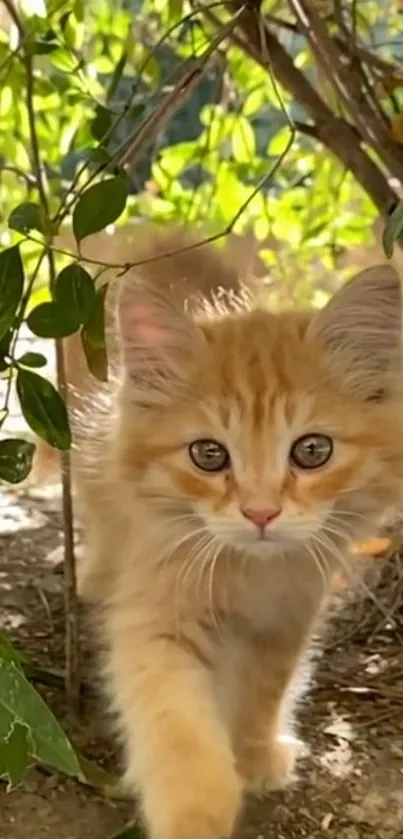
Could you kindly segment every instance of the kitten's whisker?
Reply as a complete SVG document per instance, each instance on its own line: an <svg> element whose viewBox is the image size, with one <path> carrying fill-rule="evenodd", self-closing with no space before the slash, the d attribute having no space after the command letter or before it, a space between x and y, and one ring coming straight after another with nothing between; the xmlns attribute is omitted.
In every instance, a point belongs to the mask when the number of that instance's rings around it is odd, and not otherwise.
<svg viewBox="0 0 403 839"><path fill-rule="evenodd" d="M328 591L329 587L329 570L327 562L325 557L320 550L320 545L313 540L312 542L308 543L307 547L309 552L314 560L314 561L322 579L323 589L324 593Z"/></svg>
<svg viewBox="0 0 403 839"><path fill-rule="evenodd" d="M210 564L210 568L208 578L208 601L211 619L218 633L221 631L221 627L217 619L217 615L214 606L214 575L217 564L220 557L221 547L220 543L215 545L215 553ZM214 541L212 545L214 547Z"/></svg>
<svg viewBox="0 0 403 839"><path fill-rule="evenodd" d="M180 614L180 599L181 591L184 587L187 579L190 575L194 567L200 563L203 552L209 544L210 538L209 532L203 532L196 541L191 551L183 564L180 568L176 578L175 587L175 618L177 626L179 627L181 615Z"/></svg>
<svg viewBox="0 0 403 839"><path fill-rule="evenodd" d="M178 576L178 582L180 586L184 586L187 578L190 574L192 570L202 559L205 550L210 544L211 538L209 532L204 532L196 541L191 550L181 571Z"/></svg>

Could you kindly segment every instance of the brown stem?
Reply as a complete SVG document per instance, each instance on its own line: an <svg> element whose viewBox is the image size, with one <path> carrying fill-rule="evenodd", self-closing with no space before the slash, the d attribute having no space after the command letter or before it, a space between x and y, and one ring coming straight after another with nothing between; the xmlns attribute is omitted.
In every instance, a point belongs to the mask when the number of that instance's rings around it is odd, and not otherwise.
<svg viewBox="0 0 403 839"><path fill-rule="evenodd" d="M79 624L74 547L74 534L70 452L60 452L62 480L62 497L64 540L64 573L65 621L66 693L70 711L78 711L80 691L79 658ZM55 290L56 272L52 243L51 223L46 181L41 159L35 119L34 100L34 78L31 54L25 51L24 60L26 75L26 100L34 171L38 188L46 238L46 251L49 269L50 289ZM57 339L55 343L56 355L57 381L59 392L67 405L68 389L65 372L63 348L63 342ZM23 27L19 21L20 32L23 36ZM14 9L17 20L18 16Z"/></svg>

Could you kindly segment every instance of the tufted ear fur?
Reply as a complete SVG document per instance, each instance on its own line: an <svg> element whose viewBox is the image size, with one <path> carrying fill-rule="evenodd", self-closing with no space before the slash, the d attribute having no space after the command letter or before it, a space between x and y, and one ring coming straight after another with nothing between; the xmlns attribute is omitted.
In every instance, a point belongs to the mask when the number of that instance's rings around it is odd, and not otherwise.
<svg viewBox="0 0 403 839"><path fill-rule="evenodd" d="M399 369L401 360L402 340L402 301L401 282L395 270L386 264L364 270L342 288L324 308L312 320L308 332L319 339L330 352L331 361L342 371L346 381L360 394L367 398L379 398L388 386L388 378Z"/></svg>
<svg viewBox="0 0 403 839"><path fill-rule="evenodd" d="M186 387L189 367L196 358L198 350L204 339L202 331L186 312L182 310L163 292L158 289L152 284L137 278L129 278L121 292L118 307L118 312L123 360L126 373L126 381L130 397L143 405L164 404Z"/></svg>

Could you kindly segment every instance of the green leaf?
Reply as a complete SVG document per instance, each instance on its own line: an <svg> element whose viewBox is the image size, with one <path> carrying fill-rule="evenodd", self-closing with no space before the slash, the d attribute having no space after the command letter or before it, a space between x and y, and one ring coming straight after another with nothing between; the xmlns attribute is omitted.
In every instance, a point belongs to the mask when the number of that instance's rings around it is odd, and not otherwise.
<svg viewBox="0 0 403 839"><path fill-rule="evenodd" d="M44 55L49 54L59 49L59 45L57 41L48 41L39 39L33 43L32 48L32 53L35 55Z"/></svg>
<svg viewBox="0 0 403 839"><path fill-rule="evenodd" d="M48 380L28 370L20 369L17 374L16 385L17 392L24 418L32 430L52 446L62 450L68 450L71 445L71 434L66 406L58 392Z"/></svg>
<svg viewBox="0 0 403 839"><path fill-rule="evenodd" d="M0 479L12 484L18 483L24 480L29 474L31 470L33 457L35 450L34 444L24 440L7 438L0 441Z"/></svg>
<svg viewBox="0 0 403 839"><path fill-rule="evenodd" d="M86 784L101 791L104 795L112 797L118 797L118 793L121 789L121 780L119 776L111 774L100 766L88 760L81 755L77 754L83 776Z"/></svg>
<svg viewBox="0 0 403 839"><path fill-rule="evenodd" d="M100 146L93 149L90 155L91 161L99 166L103 169L105 169L109 163L111 159L110 155L104 147Z"/></svg>
<svg viewBox="0 0 403 839"><path fill-rule="evenodd" d="M0 657L8 661L12 661L17 664L24 663L26 660L24 656L16 650L14 648L4 633L0 631Z"/></svg>
<svg viewBox="0 0 403 839"><path fill-rule="evenodd" d="M29 762L30 750L30 730L26 725L19 722L14 722L7 736L4 740L0 740L0 777L7 780L7 791L10 791L16 787L22 782Z"/></svg>
<svg viewBox="0 0 403 839"><path fill-rule="evenodd" d="M89 235L98 232L114 222L122 213L125 207L128 195L128 187L126 179L121 176L117 176L91 186L82 194L73 211L73 232L78 242Z"/></svg>
<svg viewBox="0 0 403 839"><path fill-rule="evenodd" d="M78 22L83 22L85 18L85 0L76 0L73 7L74 13L76 18Z"/></svg>
<svg viewBox="0 0 403 839"><path fill-rule="evenodd" d="M161 66L155 55L149 52L146 61L144 65L143 73L151 82L157 86L161 83Z"/></svg>
<svg viewBox="0 0 403 839"><path fill-rule="evenodd" d="M11 213L9 217L8 224L9 228L24 234L32 230L36 230L42 233L44 232L43 227L41 209L38 204L31 202L27 202L17 206Z"/></svg>
<svg viewBox="0 0 403 839"><path fill-rule="evenodd" d="M91 313L96 301L96 293L94 281L91 275L82 267L77 263L73 263L62 270L56 279L55 294L55 304L60 311L69 311L69 315L76 324L77 322L77 327L86 322Z"/></svg>
<svg viewBox="0 0 403 839"><path fill-rule="evenodd" d="M90 274L77 263L73 263L61 271L57 278L53 301L41 303L32 310L27 319L27 323L32 332L36 335L43 338L62 338L74 334L89 317L96 301L96 294L94 281Z"/></svg>
<svg viewBox="0 0 403 839"><path fill-rule="evenodd" d="M91 124L91 134L96 140L101 142L108 133L113 123L114 115L106 108L98 104L95 111L96 115Z"/></svg>
<svg viewBox="0 0 403 839"><path fill-rule="evenodd" d="M63 338L73 334L79 329L80 321L76 316L76 312L72 311L68 308L63 308L59 306L54 302L44 302L35 307L30 313L26 321L29 328L36 336L43 338Z"/></svg>
<svg viewBox="0 0 403 839"><path fill-rule="evenodd" d="M248 163L254 158L256 151L256 144L254 131L249 121L244 116L240 115L236 120L233 127L231 138L233 156L238 163Z"/></svg>
<svg viewBox="0 0 403 839"><path fill-rule="evenodd" d="M17 360L17 364L31 368L40 368L46 366L48 360L41 353L33 352L26 352Z"/></svg>
<svg viewBox="0 0 403 839"><path fill-rule="evenodd" d="M0 658L0 737L3 730L3 737L8 734L11 727L17 723L28 726L30 733L32 756L44 764L52 767L63 773L82 779L82 773L78 759L67 737L49 709L35 689L30 684L20 669L12 662Z"/></svg>
<svg viewBox="0 0 403 839"><path fill-rule="evenodd" d="M168 19L170 23L172 23L180 20L182 16L183 12L183 0L168 0Z"/></svg>
<svg viewBox="0 0 403 839"><path fill-rule="evenodd" d="M11 328L22 296L24 283L24 274L19 247L15 246L4 250L0 253L0 340L5 334Z"/></svg>
<svg viewBox="0 0 403 839"><path fill-rule="evenodd" d="M81 340L88 367L91 373L98 379L102 381L107 381L108 373L108 364L105 334L105 315L104 311L107 286L105 285L96 293L96 301L90 317L84 326L81 332Z"/></svg>
<svg viewBox="0 0 403 839"><path fill-rule="evenodd" d="M384 251L387 258L391 258L393 254L395 241L398 239L403 232L403 201L400 201L390 215L383 232L382 241Z"/></svg>
<svg viewBox="0 0 403 839"><path fill-rule="evenodd" d="M128 114L133 122L137 121L140 122L143 117L146 110L146 102L137 102L129 110Z"/></svg>
<svg viewBox="0 0 403 839"><path fill-rule="evenodd" d="M10 328L3 336L0 340L0 374L10 368L12 361L11 363L10 351L11 341L13 337L13 332Z"/></svg>
<svg viewBox="0 0 403 839"><path fill-rule="evenodd" d="M106 101L108 102L112 100L115 94L124 71L124 69L128 59L128 54L127 50L124 50L114 69L111 80L108 86L106 96Z"/></svg>
<svg viewBox="0 0 403 839"><path fill-rule="evenodd" d="M58 69L67 73L72 73L77 71L78 66L78 62L76 58L73 53L66 49L58 47L58 49L50 53L49 56L51 63Z"/></svg>

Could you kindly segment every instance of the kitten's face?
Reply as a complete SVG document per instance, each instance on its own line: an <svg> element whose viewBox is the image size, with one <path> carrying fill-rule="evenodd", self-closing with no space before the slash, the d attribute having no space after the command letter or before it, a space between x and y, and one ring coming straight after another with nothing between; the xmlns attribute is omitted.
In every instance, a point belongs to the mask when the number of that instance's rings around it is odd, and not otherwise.
<svg viewBox="0 0 403 839"><path fill-rule="evenodd" d="M197 336L198 345L193 354L177 354L168 375L166 370L158 393L164 397L143 412L142 442L136 439L128 459L136 465L140 491L180 516L193 515L182 519L202 535L206 532L221 542L248 552L263 554L317 535L320 543L338 533L359 534L364 516L379 514L384 506L393 502L403 476L401 457L397 456L396 409L372 398L378 394L377 363L344 382L340 372L330 379L330 357L308 325L310 317L293 314L275 316L260 311L209 323ZM172 388L180 370L181 385L174 399L169 393L169 375L173 375ZM354 374L356 365L356 346L349 362ZM157 323L152 321L150 333L155 341Z"/></svg>

